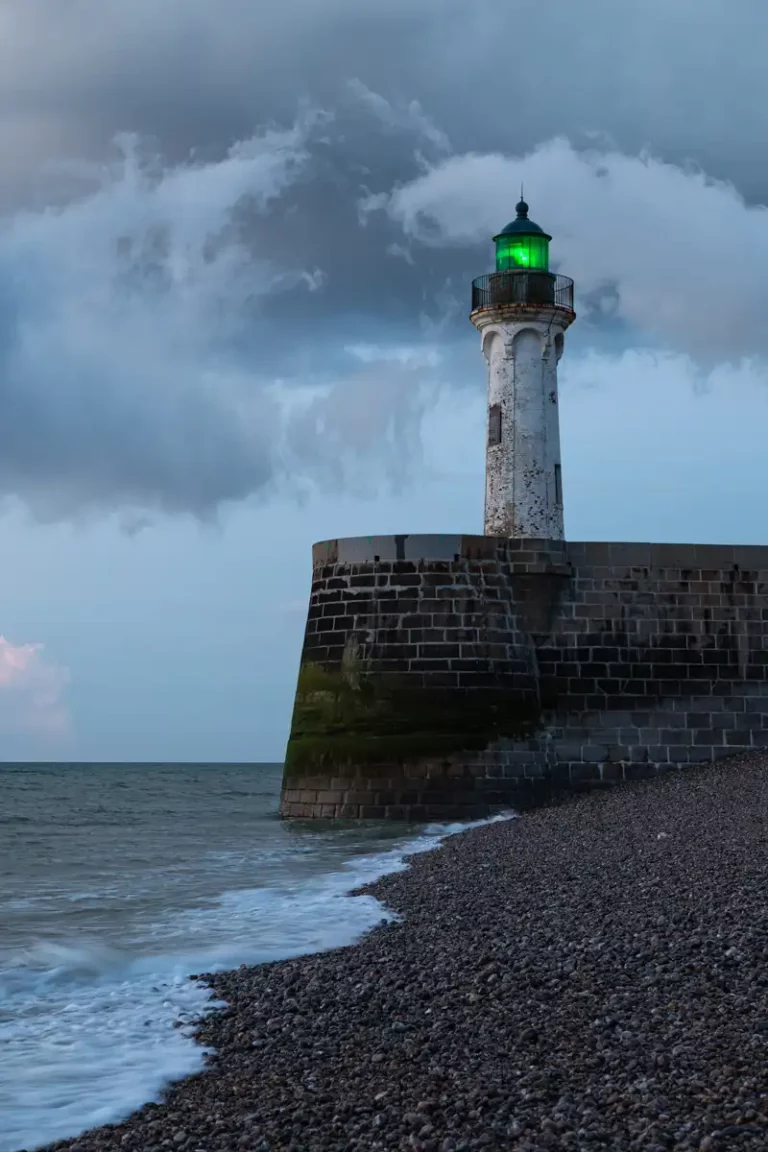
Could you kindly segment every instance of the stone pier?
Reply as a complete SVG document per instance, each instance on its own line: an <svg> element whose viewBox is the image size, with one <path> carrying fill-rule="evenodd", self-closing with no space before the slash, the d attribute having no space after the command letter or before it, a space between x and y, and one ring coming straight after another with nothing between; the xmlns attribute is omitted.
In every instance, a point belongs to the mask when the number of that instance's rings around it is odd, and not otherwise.
<svg viewBox="0 0 768 1152"><path fill-rule="evenodd" d="M768 547L587 543L460 535L409 535L331 540L314 545L312 587L280 807L283 816L438 820L485 815L509 806L522 808L564 791L606 786L768 745Z"/></svg>

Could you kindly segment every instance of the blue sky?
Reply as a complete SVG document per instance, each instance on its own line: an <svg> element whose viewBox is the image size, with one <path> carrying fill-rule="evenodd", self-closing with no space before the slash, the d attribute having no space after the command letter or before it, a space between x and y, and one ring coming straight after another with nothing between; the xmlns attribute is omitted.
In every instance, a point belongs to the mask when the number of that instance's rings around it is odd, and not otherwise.
<svg viewBox="0 0 768 1152"><path fill-rule="evenodd" d="M570 5L509 7L491 37L488 4L358 5L293 0L266 14L236 0L202 3L71 5L34 0L0 18L0 546L0 759L280 760L287 736L309 584L311 542L330 536L393 532L481 531L486 381L478 339L467 318L469 281L490 268L490 236L512 216L521 178L535 219L554 235L552 257L576 282L578 315L561 362L561 419L567 535L572 539L765 542L766 452L766 188L755 158L768 14L748 3L688 5L628 4L617 24L600 0L585 0L574 26ZM512 75L500 46L525 18L528 52Z"/></svg>

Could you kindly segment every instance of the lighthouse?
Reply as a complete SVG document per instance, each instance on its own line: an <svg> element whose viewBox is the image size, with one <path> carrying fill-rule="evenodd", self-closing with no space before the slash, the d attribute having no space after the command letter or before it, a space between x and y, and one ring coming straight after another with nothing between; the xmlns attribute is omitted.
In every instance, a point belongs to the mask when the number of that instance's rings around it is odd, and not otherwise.
<svg viewBox="0 0 768 1152"><path fill-rule="evenodd" d="M564 333L575 318L573 307L573 280L549 271L549 244L552 237L528 217L528 205L521 198L515 219L494 237L496 270L473 281L471 321L480 332L482 351L488 368L488 396L484 532L486 536L521 537L554 540L564 539L563 490L560 450L557 367L564 349Z"/></svg>

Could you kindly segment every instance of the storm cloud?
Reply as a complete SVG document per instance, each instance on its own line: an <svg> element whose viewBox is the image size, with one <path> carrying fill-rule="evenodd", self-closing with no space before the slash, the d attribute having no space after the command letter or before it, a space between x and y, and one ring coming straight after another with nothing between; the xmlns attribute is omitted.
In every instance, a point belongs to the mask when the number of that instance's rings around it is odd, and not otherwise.
<svg viewBox="0 0 768 1152"><path fill-rule="evenodd" d="M473 332L466 319L468 282L490 266L490 237L511 215L523 178L534 217L555 234L553 257L576 280L579 315L571 355L616 357L633 348L676 354L704 383L721 364L749 361L756 374L766 353L761 297L768 243L764 174L755 164L768 11L747 2L736 12L720 0L618 6L594 0L580 4L473 4L292 0L265 10L242 0L90 3L31 0L0 9L0 139L5 155L0 232L0 494L18 498L41 519L108 511L186 513L209 519L227 502L345 488L372 495L381 483L397 486L419 471L424 414L459 388L482 387Z"/></svg>
<svg viewBox="0 0 768 1152"><path fill-rule="evenodd" d="M297 98L332 104L347 81L356 77L394 104L418 100L443 127L457 150L524 152L552 135L600 132L631 153L651 144L665 159L693 158L718 178L731 174L759 196L765 190L759 151L764 142L764 67L768 12L761 0L629 0L619 5L610 0L552 0L546 5L530 0L502 6L495 0L367 0L286 0L276 5L255 5L249 0L101 0L29 0L0 6L0 118L11 169L25 169L57 149L68 155L103 149L119 129L157 136L172 159L185 157L190 147L219 149L249 135L257 122L292 119Z"/></svg>
<svg viewBox="0 0 768 1152"><path fill-rule="evenodd" d="M221 161L166 166L132 137L119 140L120 158L96 170L80 165L78 176L95 186L56 210L14 212L0 230L0 486L19 496L40 516L52 517L92 506L130 506L212 515L219 504L283 486L293 489L314 475L320 484L354 482L354 460L364 452L368 476L377 459L391 473L417 409L425 359L358 354L365 324L332 334L326 364L319 363L311 332L329 306L313 309L312 298L323 294L329 273L317 263L318 249L275 245L274 233L295 231L290 193L320 169L332 122L322 111L306 111L290 129L265 129L232 146ZM327 252L334 279L343 279L354 302L360 279L344 249L338 262ZM347 203L350 233L358 226L354 197ZM408 134L411 108L399 130Z"/></svg>

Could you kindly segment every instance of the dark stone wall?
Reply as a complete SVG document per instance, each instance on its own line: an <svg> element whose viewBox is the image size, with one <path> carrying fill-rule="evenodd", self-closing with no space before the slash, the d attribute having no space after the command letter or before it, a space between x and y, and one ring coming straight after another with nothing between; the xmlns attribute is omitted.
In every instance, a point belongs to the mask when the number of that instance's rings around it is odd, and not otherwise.
<svg viewBox="0 0 768 1152"><path fill-rule="evenodd" d="M664 770L768 746L768 547L571 543L468 536L402 536L328 541L314 547L312 590L280 808L284 816L431 819L484 815L505 806L525 807L560 792L643 778Z"/></svg>

